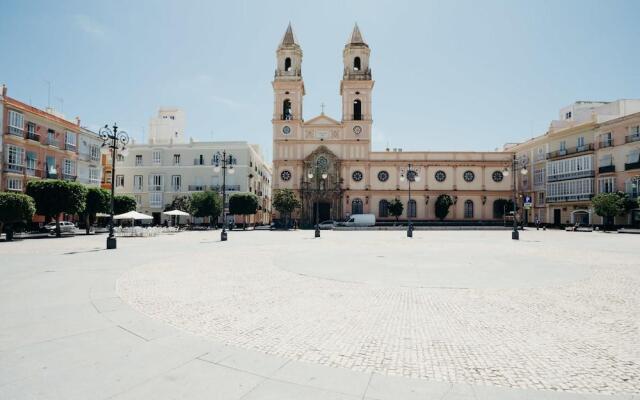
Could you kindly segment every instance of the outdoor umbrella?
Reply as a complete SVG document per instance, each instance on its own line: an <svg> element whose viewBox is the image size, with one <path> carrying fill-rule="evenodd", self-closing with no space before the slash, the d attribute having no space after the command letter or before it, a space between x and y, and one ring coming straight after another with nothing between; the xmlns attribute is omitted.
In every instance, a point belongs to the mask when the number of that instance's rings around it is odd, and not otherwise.
<svg viewBox="0 0 640 400"><path fill-rule="evenodd" d="M168 212L163 212L163 214L171 216L176 216L176 224L179 224L179 220L180 216L190 216L190 214L186 212L180 210L174 209L176 210L166 211Z"/></svg>

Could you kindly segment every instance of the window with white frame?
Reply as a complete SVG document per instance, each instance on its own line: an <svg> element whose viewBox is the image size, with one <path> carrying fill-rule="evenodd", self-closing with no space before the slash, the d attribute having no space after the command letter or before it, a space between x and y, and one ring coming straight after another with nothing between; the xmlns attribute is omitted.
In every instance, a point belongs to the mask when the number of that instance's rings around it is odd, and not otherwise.
<svg viewBox="0 0 640 400"><path fill-rule="evenodd" d="M627 163L635 163L640 162L640 149L634 149L629 152L627 156Z"/></svg>
<svg viewBox="0 0 640 400"><path fill-rule="evenodd" d="M609 166L613 165L613 158L612 154L604 154L599 160L599 166L602 167Z"/></svg>
<svg viewBox="0 0 640 400"><path fill-rule="evenodd" d="M75 176L75 169L76 171L75 165L75 161L67 159L64 159L63 164L63 174L69 176Z"/></svg>
<svg viewBox="0 0 640 400"><path fill-rule="evenodd" d="M615 192L615 177L603 177L598 179L598 192L601 193L611 193Z"/></svg>
<svg viewBox="0 0 640 400"><path fill-rule="evenodd" d="M116 175L116 187L124 187L124 175Z"/></svg>
<svg viewBox="0 0 640 400"><path fill-rule="evenodd" d="M89 180L91 184L98 184L100 181L100 172L99 168L89 168Z"/></svg>
<svg viewBox="0 0 640 400"><path fill-rule="evenodd" d="M100 161L101 151L100 146L96 144L91 144L90 147L90 156L91 160L96 161Z"/></svg>
<svg viewBox="0 0 640 400"><path fill-rule="evenodd" d="M163 196L162 192L152 192L150 193L149 194L149 206L153 208L163 207L162 200Z"/></svg>
<svg viewBox="0 0 640 400"><path fill-rule="evenodd" d="M534 172L534 186L538 187L544 185L545 181L545 168L541 168L539 169L535 169Z"/></svg>
<svg viewBox="0 0 640 400"><path fill-rule="evenodd" d="M602 134L601 133L600 138L601 146L603 147L607 147L612 145L612 134L611 132L607 132Z"/></svg>
<svg viewBox="0 0 640 400"><path fill-rule="evenodd" d="M172 178L172 188L174 192L180 192L181 190L181 175L173 175Z"/></svg>
<svg viewBox="0 0 640 400"><path fill-rule="evenodd" d="M9 133L18 135L22 135L24 130L24 118L23 114L9 109L9 115L8 121Z"/></svg>
<svg viewBox="0 0 640 400"><path fill-rule="evenodd" d="M537 192L536 197L536 206L540 206L544 205L545 199L545 193L543 192Z"/></svg>
<svg viewBox="0 0 640 400"><path fill-rule="evenodd" d="M134 190L137 191L142 191L143 189L143 175L134 175Z"/></svg>
<svg viewBox="0 0 640 400"><path fill-rule="evenodd" d="M161 164L161 152L159 151L153 151L152 156L152 160L154 165L158 165Z"/></svg>
<svg viewBox="0 0 640 400"><path fill-rule="evenodd" d="M173 165L180 165L180 154L174 154L173 157Z"/></svg>
<svg viewBox="0 0 640 400"><path fill-rule="evenodd" d="M635 177L633 178L627 179L625 182L625 192L631 197L635 198L639 197L640 191L640 178Z"/></svg>
<svg viewBox="0 0 640 400"><path fill-rule="evenodd" d="M577 147L582 148L580 147L584 147L585 143L585 138L582 136L577 138Z"/></svg>
<svg viewBox="0 0 640 400"><path fill-rule="evenodd" d="M75 148L77 144L77 136L75 133L68 131L67 131L65 135L65 143L67 147L70 147Z"/></svg>
<svg viewBox="0 0 640 400"><path fill-rule="evenodd" d="M22 179L18 178L10 177L8 178L7 179L7 190L14 191L22 191L23 189L23 183Z"/></svg>
<svg viewBox="0 0 640 400"><path fill-rule="evenodd" d="M562 179L563 178L568 178L588 175L591 170L593 170L593 155L586 155L584 156L574 157L566 159L551 161L547 162L547 182L553 177Z"/></svg>
<svg viewBox="0 0 640 400"><path fill-rule="evenodd" d="M11 166L23 166L23 162L25 153L24 149L16 146L8 145L7 148L7 163Z"/></svg>
<svg viewBox="0 0 640 400"><path fill-rule="evenodd" d="M559 150L561 151L565 151L566 149L566 141L561 141L559 144Z"/></svg>
<svg viewBox="0 0 640 400"><path fill-rule="evenodd" d="M153 174L149 176L149 191L162 191L163 187L163 176L158 174Z"/></svg>
<svg viewBox="0 0 640 400"><path fill-rule="evenodd" d="M26 167L27 169L32 171L36 170L37 166L37 154L34 152L27 152L26 155Z"/></svg>
<svg viewBox="0 0 640 400"><path fill-rule="evenodd" d="M138 166L142 166L143 164L143 159L142 155L138 154L136 155L135 156L135 165Z"/></svg>
<svg viewBox="0 0 640 400"><path fill-rule="evenodd" d="M142 195L138 194L135 194L134 196L136 203L136 204L138 207L142 205Z"/></svg>

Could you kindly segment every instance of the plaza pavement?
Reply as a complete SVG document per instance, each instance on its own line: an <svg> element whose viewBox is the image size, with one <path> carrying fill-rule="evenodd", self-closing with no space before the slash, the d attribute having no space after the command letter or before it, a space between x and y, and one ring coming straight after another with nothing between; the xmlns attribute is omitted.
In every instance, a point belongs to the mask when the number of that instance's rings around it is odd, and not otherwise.
<svg viewBox="0 0 640 400"><path fill-rule="evenodd" d="M511 241L509 231L477 232L416 231L414 239L407 239L402 232L322 232L321 239L312 239L313 232L230 232L228 243L218 242L219 232L183 232L154 238L121 238L116 251L104 251L105 235L0 243L0 399L570 399L640 399L640 239L637 235L526 231L519 242Z"/></svg>

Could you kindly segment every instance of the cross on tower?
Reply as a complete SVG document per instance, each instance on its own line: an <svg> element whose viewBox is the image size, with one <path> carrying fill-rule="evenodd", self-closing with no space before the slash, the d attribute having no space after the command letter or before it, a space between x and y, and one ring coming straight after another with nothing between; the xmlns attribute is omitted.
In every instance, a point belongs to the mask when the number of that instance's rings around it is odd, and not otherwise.
<svg viewBox="0 0 640 400"><path fill-rule="evenodd" d="M321 106L321 114L324 114L324 111L325 105L322 101Z"/></svg>

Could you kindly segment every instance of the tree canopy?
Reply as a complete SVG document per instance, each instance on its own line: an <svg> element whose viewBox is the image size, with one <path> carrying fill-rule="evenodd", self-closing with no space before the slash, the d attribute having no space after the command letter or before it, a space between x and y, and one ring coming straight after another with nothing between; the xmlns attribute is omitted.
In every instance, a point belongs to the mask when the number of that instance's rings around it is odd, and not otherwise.
<svg viewBox="0 0 640 400"><path fill-rule="evenodd" d="M114 198L114 215L117 215L125 213L136 210L137 204L135 198L129 195L115 195Z"/></svg>
<svg viewBox="0 0 640 400"><path fill-rule="evenodd" d="M443 194L436 199L435 206L435 216L441 220L445 219L449 212L449 208L453 205L453 201L449 195Z"/></svg>
<svg viewBox="0 0 640 400"><path fill-rule="evenodd" d="M205 191L203 192L196 192L191 196L190 207L191 214L196 217L210 217L211 222L213 225L214 220L218 218L222 211L222 199L220 194L214 191Z"/></svg>
<svg viewBox="0 0 640 400"><path fill-rule="evenodd" d="M279 212L285 214L289 214L302 205L300 201L292 190L288 189L278 189L273 194L273 199L272 203L274 208Z"/></svg>
<svg viewBox="0 0 640 400"><path fill-rule="evenodd" d="M399 218L402 214L404 210L404 206L402 202L398 199L393 199L388 205L388 209L389 215L390 215L396 218L397 222Z"/></svg>
<svg viewBox="0 0 640 400"><path fill-rule="evenodd" d="M0 192L0 233L2 233L4 226L8 226L7 235L7 240L12 240L12 233L11 224L26 222L31 220L35 212L35 202L30 196L20 193Z"/></svg>
<svg viewBox="0 0 640 400"><path fill-rule="evenodd" d="M108 190L96 187L91 187L87 189L84 211L86 233L89 234L91 225L95 219L97 213L105 213L109 212L110 206L110 194Z"/></svg>
<svg viewBox="0 0 640 400"><path fill-rule="evenodd" d="M165 205L164 211L179 210L190 213L191 209L191 198L187 194L182 196L178 196L173 199L171 203Z"/></svg>
<svg viewBox="0 0 640 400"><path fill-rule="evenodd" d="M257 196L252 193L236 193L231 195L229 199L229 212L234 215L243 215L243 216L255 214L257 212L259 205L259 201ZM244 230L246 227L246 216L245 218L243 228Z"/></svg>

